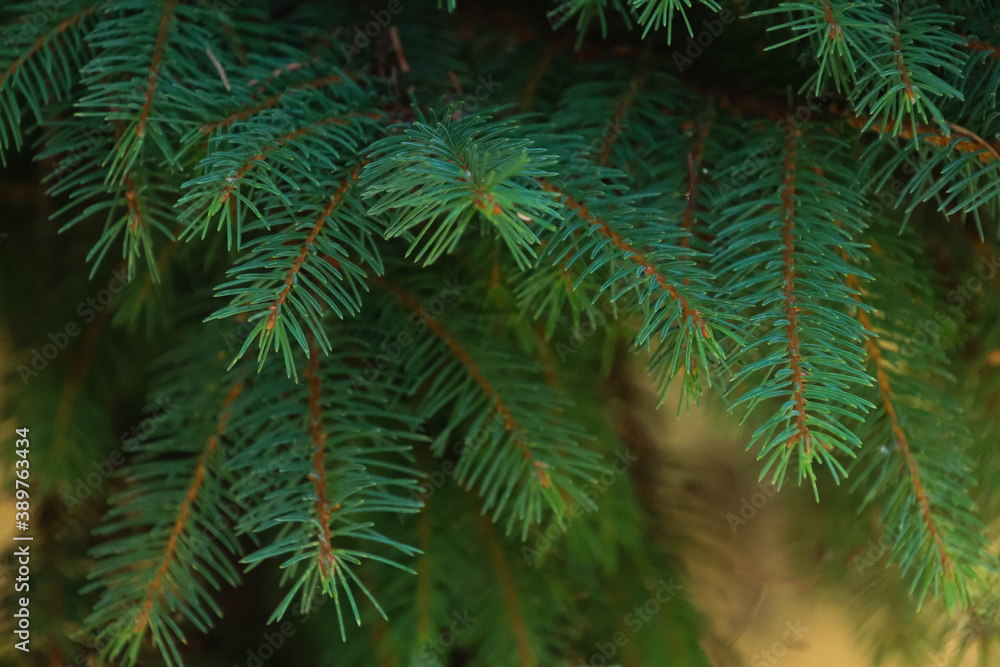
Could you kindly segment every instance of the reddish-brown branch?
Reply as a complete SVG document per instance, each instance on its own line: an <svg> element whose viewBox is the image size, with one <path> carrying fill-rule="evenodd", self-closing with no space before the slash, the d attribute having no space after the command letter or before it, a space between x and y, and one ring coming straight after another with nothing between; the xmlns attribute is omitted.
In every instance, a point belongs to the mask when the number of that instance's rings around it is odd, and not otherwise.
<svg viewBox="0 0 1000 667"><path fill-rule="evenodd" d="M910 75L905 65L901 50L900 37L898 31L893 39L893 49L896 66L900 73L907 97L911 102L915 101L916 96L913 90Z"/></svg>
<svg viewBox="0 0 1000 667"><path fill-rule="evenodd" d="M180 248L182 242L175 240L164 246L157 258L156 263L157 272L162 273L166 266L170 256ZM143 286L140 291L140 298L144 300L148 298L151 292L153 285L153 274L149 273L146 277Z"/></svg>
<svg viewBox="0 0 1000 667"><path fill-rule="evenodd" d="M552 352L546 339L544 327L540 322L534 326L533 330L537 339L539 348L539 360L545 370L545 380L547 385L554 387L559 387L559 377L558 368L553 358Z"/></svg>
<svg viewBox="0 0 1000 667"><path fill-rule="evenodd" d="M788 130L785 144L784 173L781 186L782 214L783 225L782 232L782 256L784 268L784 298L789 360L792 373L791 379L796 412L796 432L789 439L785 447L792 448L797 442L802 441L806 455L811 452L811 436L806 421L806 408L804 392L805 379L801 364L798 315L801 309L796 303L795 286L795 253L794 238L796 182L796 162L797 140L795 130Z"/></svg>
<svg viewBox="0 0 1000 667"><path fill-rule="evenodd" d="M526 112L530 110L537 90L543 79L545 74L551 66L552 58L550 54L545 54L534 69L528 83L521 97L520 108L520 112Z"/></svg>
<svg viewBox="0 0 1000 667"><path fill-rule="evenodd" d="M953 123L948 123L950 129L961 135L968 137L987 151L995 160L1000 161L1000 151L996 144L988 142L978 135L963 127Z"/></svg>
<svg viewBox="0 0 1000 667"><path fill-rule="evenodd" d="M253 86L257 85L257 94L262 93L279 78L286 73L300 70L305 67L308 63L298 62L293 62L281 67L273 70L271 76L261 83L255 79L248 81L248 85ZM318 63L321 59L317 56L310 61L314 64Z"/></svg>
<svg viewBox="0 0 1000 667"><path fill-rule="evenodd" d="M219 24L224 34L229 38L231 46L239 59L241 65L246 66L248 63L248 56L238 33L228 21L224 20L220 20Z"/></svg>
<svg viewBox="0 0 1000 667"><path fill-rule="evenodd" d="M462 86L461 82L457 76L454 71L449 70L448 75L453 88L455 92L458 97L462 97L464 95Z"/></svg>
<svg viewBox="0 0 1000 667"><path fill-rule="evenodd" d="M515 583L501 545L494 532L494 526L484 514L480 518L480 527L490 552L491 561L497 573L505 608L514 638L519 664L523 667L530 667L536 664L529 638L527 627L521 612Z"/></svg>
<svg viewBox="0 0 1000 667"><path fill-rule="evenodd" d="M833 40L837 40L841 39L843 32L841 27L837 22L830 5L827 0L823 0L822 5L823 5L822 9L829 28L828 27L827 37Z"/></svg>
<svg viewBox="0 0 1000 667"><path fill-rule="evenodd" d="M611 240L614 245L624 252L631 261L643 268L646 275L654 277L657 282L671 297L680 307L683 320L691 319L692 324L696 325L703 338L709 336L709 329L700 312L691 308L686 298L678 292L677 288L666 279L646 257L625 240L605 222L589 211L583 204L576 201L570 196L543 179L538 179L544 190L557 194L566 206L592 225L598 228L601 233Z"/></svg>
<svg viewBox="0 0 1000 667"><path fill-rule="evenodd" d="M955 142L953 148L959 152L972 153L985 149L985 152L979 154L978 158L984 165L994 161L1000 162L1000 144L993 142L989 142L970 131L958 125L949 124L950 128L957 133L970 138L969 139ZM913 124L907 120L902 123L898 134L909 141L918 135L924 143L939 147L947 147L953 142L952 137L945 135L935 128L928 125L917 126L915 133ZM850 116L847 122L855 128L864 128L869 119L862 116ZM869 130L881 133L885 127L892 126L891 122L886 124L874 123L868 127Z"/></svg>
<svg viewBox="0 0 1000 667"><path fill-rule="evenodd" d="M159 24L159 28L152 59L143 105L136 128L137 137L143 137L151 110L160 74L163 54L166 44L170 24L174 16L174 11L178 0L168 0L162 17Z"/></svg>
<svg viewBox="0 0 1000 667"><path fill-rule="evenodd" d="M505 430L512 434L525 459L531 462L542 485L548 489L551 485L551 480L544 463L535 459L523 436L523 429L513 416L496 389L481 372L478 365L447 328L422 307L420 303L399 286L383 278L375 276L374 281L395 296L400 303L413 312L424 321L432 332L445 342L448 348L467 370L476 383L491 402L498 417L502 418Z"/></svg>
<svg viewBox="0 0 1000 667"><path fill-rule="evenodd" d="M0 87L22 67L24 63L42 48L48 40L64 32L79 23L86 17L94 12L94 7L89 7L59 23L52 32L40 37L34 42L29 50L16 59L0 77Z"/></svg>
<svg viewBox="0 0 1000 667"><path fill-rule="evenodd" d="M365 162L362 162L353 167L348 176L344 178L334 195L317 218L313 228L301 246L299 254L294 261L286 276L285 284L278 296L269 308L270 312L266 324L267 331L273 329L280 314L280 310L294 286L296 277L300 271L314 244L318 235L324 227L328 218L338 206L349 187L357 178L358 174Z"/></svg>
<svg viewBox="0 0 1000 667"><path fill-rule="evenodd" d="M316 504L317 521L320 527L320 552L318 556L318 562L323 575L328 578L333 576L336 565L331 542L330 521L332 512L336 507L331 508L327 495L327 480L325 458L325 444L327 436L324 430L322 418L323 412L319 370L320 352L316 346L314 337L309 335L309 360L304 374L308 382L309 394L310 434L314 449L312 457L313 472L309 477L313 483L317 497Z"/></svg>
<svg viewBox="0 0 1000 667"><path fill-rule="evenodd" d="M886 364L876 340L873 325L860 297L861 288L858 278L852 274L848 274L845 281L847 286L855 292L853 296L858 303L856 317L869 335L865 338L865 348L876 372L876 377L882 402L890 421L895 443L895 448L903 455L913 487L915 497L921 509L922 518L929 534L934 540L944 569L950 577L952 570L952 562L946 551L941 533L934 520L932 508L921 480L915 459L895 407L892 390L886 370ZM842 256L848 261L847 253L842 251Z"/></svg>
<svg viewBox="0 0 1000 667"><path fill-rule="evenodd" d="M692 142L692 146L687 158L688 168L688 185L687 200L684 212L682 225L687 232L692 231L697 210L697 188L698 170L701 166L704 149L704 145L712 125L712 119L710 118L703 122L695 133ZM690 247L690 235L685 235L681 240L681 246L686 249ZM696 123L690 122L685 124L682 130L695 132Z"/></svg>
<svg viewBox="0 0 1000 667"><path fill-rule="evenodd" d="M128 213L129 221L128 225L130 232L135 233L142 224L142 216L136 187L130 172L125 177L124 181L126 189L124 194L128 207Z"/></svg>
<svg viewBox="0 0 1000 667"><path fill-rule="evenodd" d="M208 471L209 460L217 449L220 437L223 435L230 416L232 403L240 396L243 390L243 383L237 383L228 392L222 403L215 433L207 439L197 463L168 540L163 559L148 590L145 602L137 616L136 625L136 633L141 634L149 624L150 616L156 597L161 593L164 586L164 579L175 555L179 540L188 522L192 507L197 498Z"/></svg>
<svg viewBox="0 0 1000 667"><path fill-rule="evenodd" d="M389 32L390 38L400 69L404 73L408 73L410 69L408 62L406 58L402 43L397 26L391 26Z"/></svg>
<svg viewBox="0 0 1000 667"><path fill-rule="evenodd" d="M352 112L343 117L338 116L324 119L307 127L299 128L279 137L271 144L249 159L240 166L219 197L220 203L225 203L237 186L238 182L246 176L255 164L263 160L267 154L279 148L292 141L312 133L315 129L330 125L349 125L351 118L364 117L375 119L379 118L376 114L364 112Z"/></svg>
<svg viewBox="0 0 1000 667"><path fill-rule="evenodd" d="M631 106L633 105L638 92L645 80L645 75L641 75L632 80L627 93L618 103L614 114L609 124L612 131L611 136L604 140L602 148L598 154L594 159L597 164L605 164L610 154L611 149L621 133L619 129L624 121Z"/></svg>
<svg viewBox="0 0 1000 667"><path fill-rule="evenodd" d="M465 182L470 183L473 187L473 192L474 204L479 210L496 215L500 215L503 211L493 195L485 190L481 182L477 181L470 168L461 157L457 156L457 160L449 160L447 161L460 166L466 175L457 179L461 182Z"/></svg>
<svg viewBox="0 0 1000 667"><path fill-rule="evenodd" d="M288 94L295 91L311 88L315 88L341 82L343 78L338 75L328 75L311 81L290 87L283 91L267 98L260 103L240 110L217 122L205 124L201 128L202 134L208 134L218 129L223 129L238 121L244 120L257 113L274 107Z"/></svg>
<svg viewBox="0 0 1000 667"><path fill-rule="evenodd" d="M1000 59L1000 48L984 42L971 38L967 38L964 47L973 51L984 52L988 52L990 57L994 59Z"/></svg>

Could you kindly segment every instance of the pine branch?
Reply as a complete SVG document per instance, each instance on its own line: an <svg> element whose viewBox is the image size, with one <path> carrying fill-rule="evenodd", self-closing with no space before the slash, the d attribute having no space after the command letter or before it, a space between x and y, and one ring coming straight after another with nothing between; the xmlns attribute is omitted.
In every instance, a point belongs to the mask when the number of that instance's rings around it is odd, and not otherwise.
<svg viewBox="0 0 1000 667"><path fill-rule="evenodd" d="M865 447L856 466L860 471L854 486L866 489L863 507L877 500L882 503L882 519L893 556L912 583L910 589L922 604L927 594L942 595L947 605L968 605L974 584L998 565L989 552L984 527L968 494L973 464L966 452L971 438L958 405L947 396L946 386L954 383L943 367L948 360L934 341L920 343L908 332L912 322L925 321L933 309L933 295L915 257L920 257L920 249L891 232L880 231L873 239L880 251L872 255L872 270L878 281L867 287L854 275L847 276L859 306L855 315L870 335L865 342L869 363L878 382L871 396L878 409L869 416L860 434ZM866 308L861 299L870 300L874 308Z"/></svg>
<svg viewBox="0 0 1000 667"><path fill-rule="evenodd" d="M683 248L691 248L691 237L699 211L698 196L698 172L702 167L705 145L709 137L713 124L713 116L696 122L691 122L691 130L694 135L691 144L691 149L687 156L688 187L684 209L682 226L689 235L682 237L680 243Z"/></svg>
<svg viewBox="0 0 1000 667"><path fill-rule="evenodd" d="M950 83L960 77L968 56L961 51L964 40L950 30L956 19L931 7L918 7L905 11L877 2L850 2L843 0L808 0L804 2L783 2L777 7L756 12L750 16L789 15L784 22L769 27L768 31L791 31L791 37L767 49L776 49L806 39L812 48L808 54L819 67L803 89L811 88L818 95L830 79L838 91L846 91L854 108L869 118L867 127L879 122L896 137L905 118L912 123L933 121L947 133L947 122L938 105L950 98L961 100L964 94Z"/></svg>
<svg viewBox="0 0 1000 667"><path fill-rule="evenodd" d="M816 491L814 464L828 465L836 481L847 474L836 453L853 456L862 443L844 423L848 420L860 421L872 404L856 395L856 388L873 383L863 368L865 331L846 311L855 303L844 281L849 268L837 255L840 248L855 248L851 238L866 227L860 197L852 194L853 176L828 141L797 129L786 129L779 162L770 156L752 183L732 191L721 201L725 212L717 223L716 260L721 275L728 275L728 290L748 306L749 325L765 329L738 356L743 365L734 374L730 393L742 391L735 405L746 405L747 417L768 399L781 399L777 411L755 430L748 447L760 446L758 458L767 458L761 477L769 472L779 488L794 460L798 483L808 477ZM775 145L774 135L768 135L764 145Z"/></svg>
<svg viewBox="0 0 1000 667"><path fill-rule="evenodd" d="M856 109L873 117L869 125L880 119L886 127L889 120L893 119L892 134L897 134L905 117L912 123L933 121L947 133L947 121L933 99L962 98L962 93L943 78L960 76L966 57L960 50L962 39L949 30L955 19L931 8L918 8L903 17L875 41L875 46L881 50L872 58L870 66L862 71L852 94L852 101Z"/></svg>
<svg viewBox="0 0 1000 667"><path fill-rule="evenodd" d="M251 510L241 517L239 533L252 535L269 534L266 544L242 559L252 567L273 558L281 559L282 583L289 589L270 619L280 621L298 596L297 610L305 614L320 594L333 598L342 638L346 636L344 625L345 601L356 623L362 621L356 599L357 592L369 599L378 613L385 619L384 611L354 569L364 561L376 561L409 573L414 572L381 551L386 548L408 558L418 550L384 535L371 520L383 514L413 514L419 509L418 490L410 464L410 444L423 438L413 433L417 421L391 402L389 382L370 383L363 394L351 389L352 356L371 354L371 344L344 333L336 339L335 351L323 357L314 345L307 360L296 354L293 362L305 365L308 387L294 384L284 374L265 369L255 380L256 407L233 425L240 433L240 451L231 461L232 469L243 477L236 491Z"/></svg>
<svg viewBox="0 0 1000 667"><path fill-rule="evenodd" d="M487 545L493 567L498 578L511 631L515 640L518 663L521 667L532 667L537 664L524 619L521 613L517 590L513 581L508 563L503 550L495 533L493 524L483 515L480 519L480 528Z"/></svg>
<svg viewBox="0 0 1000 667"><path fill-rule="evenodd" d="M142 262L146 265L154 282L160 279L155 257L156 237L172 238L173 234L166 224L173 219L172 206L175 183L145 170L136 169L126 174L120 183L108 184L104 182L102 164L105 157L113 148L124 127L110 123L99 123L94 117L81 120L63 120L46 123L45 147L39 154L45 158L59 156L59 166L45 179L50 184L48 195L55 197L67 196L68 202L52 216L58 219L68 217L59 230L63 232L104 216L104 226L98 239L86 257L92 263L91 278L95 275L113 246L120 242L129 279L136 277Z"/></svg>
<svg viewBox="0 0 1000 667"><path fill-rule="evenodd" d="M789 449L801 445L803 455L807 458L813 454L813 439L806 422L807 418L800 344L798 315L801 309L796 303L795 282L795 263L796 259L795 244L795 199L796 154L797 144L794 133L790 131L786 140L784 162L784 170L780 191L783 228L781 232L782 258L784 282L783 292L785 321L786 320L787 357L791 372L791 387L795 413L795 431L789 438L785 446Z"/></svg>
<svg viewBox="0 0 1000 667"><path fill-rule="evenodd" d="M824 90L827 80L832 81L837 91L851 91L857 83L858 73L868 62L877 42L882 40L887 29L886 18L875 3L844 2L837 0L820 0L800 3L783 2L776 7L762 10L751 14L750 18L787 13L793 17L783 23L769 26L768 31L790 30L793 35L782 42L768 46L767 50L779 48L805 39L809 39L813 61L817 61L818 69L803 89L812 88L817 95Z"/></svg>
<svg viewBox="0 0 1000 667"><path fill-rule="evenodd" d="M78 71L90 54L80 36L89 30L97 6L73 2L62 12L52 14L43 34L34 40L26 43L22 36L17 35L14 26L7 26L0 48L0 63L10 62L0 75L0 158L5 166L7 155L12 145L16 151L21 149L26 124L22 118L22 106L26 106L32 113L37 124L43 123L43 108L49 104L52 97L59 101L66 99L78 80ZM34 10L34 4L18 4L9 9Z"/></svg>
<svg viewBox="0 0 1000 667"><path fill-rule="evenodd" d="M304 350L308 349L307 333L315 337L320 350L327 354L332 348L322 322L328 309L341 318L359 313L366 272L358 264L367 263L378 274L382 269L377 251L371 243L374 226L364 213L355 184L362 166L358 163L345 174L312 223L290 222L283 231L259 236L247 245L247 251L228 273L230 280L217 288L217 296L231 297L230 305L220 309L209 318L213 320L246 315L253 329L236 356L238 361L256 341L258 347L258 365L262 368L269 350L282 353L286 372L290 377L297 376L292 354L292 339ZM254 230L264 226L266 219L278 225L277 211L265 210L253 226ZM296 208L313 212L319 207L310 203Z"/></svg>
<svg viewBox="0 0 1000 667"><path fill-rule="evenodd" d="M215 434L208 438L197 463L166 544L165 553L153 579L136 621L135 633L141 635L150 624L153 610L157 600L163 593L164 580L176 555L177 547L190 518L193 505L197 499L207 473L208 461L217 451L220 437L224 434L232 404L242 392L243 388L241 382L233 385L223 400Z"/></svg>
<svg viewBox="0 0 1000 667"><path fill-rule="evenodd" d="M164 359L161 383L165 395L182 396L163 435L145 445L127 471L134 484L118 498L100 534L126 533L92 550L97 562L86 591L99 589L103 592L86 623L108 660L120 660L127 665L136 665L147 630L169 666L182 664L176 643L186 641L185 634L173 616L179 614L204 633L221 612L205 584L218 590L222 579L235 586L240 577L229 562L227 553L239 553L239 546L230 532L221 529L216 519L228 496L228 477L221 465L223 438L229 436L230 418L245 387L238 379L223 387L217 383L203 385L193 379L221 371L218 361L208 364L198 354L209 347L196 342Z"/></svg>
<svg viewBox="0 0 1000 667"><path fill-rule="evenodd" d="M286 131L275 130L275 118L258 117L229 132L218 132L212 143L216 146L229 146L229 150L215 149L199 164L202 175L183 184L189 191L178 203L184 207L182 219L186 226L182 238L192 239L200 233L202 239L212 227L212 219L219 215L215 229L226 228L228 243L240 249L248 212L252 213L269 229L270 223L260 211L283 206L292 214L295 210L288 193L321 186L317 173L323 169L335 169L346 161L357 160L365 139L376 134L379 116L372 112L353 110L351 105L330 101L318 94L291 122L292 127Z"/></svg>
<svg viewBox="0 0 1000 667"><path fill-rule="evenodd" d="M145 133L160 75L164 51L171 24L175 17L175 9L178 4L177 0L167 0L160 20L149 71L149 76L143 97L143 103L135 128L136 135L141 139Z"/></svg>
<svg viewBox="0 0 1000 667"><path fill-rule="evenodd" d="M551 479L546 469L547 465L536 459L531 449L526 442L522 427L511 414L510 410L494 387L481 373L478 365L470 358L469 354L458 342L449 331L429 314L424 312L420 304L411 297L398 286L381 278L376 278L376 283L382 286L395 296L403 306L410 310L426 323L431 332L443 341L467 371L492 405L505 430L512 433L514 442L521 451L524 457L533 468L542 487L548 490L552 485Z"/></svg>
<svg viewBox="0 0 1000 667"><path fill-rule="evenodd" d="M629 0L631 10L638 14L638 24L644 27L643 38L652 30L667 28L667 43L670 44L672 39L674 14L679 13L685 24L688 34L693 36L693 30L684 8L692 8L693 0ZM697 0L703 5L715 12L721 11L721 5L715 0Z"/></svg>
<svg viewBox="0 0 1000 667"><path fill-rule="evenodd" d="M613 257L617 260L601 287L601 291L613 289L613 301L631 291L643 306L644 321L636 337L636 345L644 345L657 338L661 346L655 351L651 367L657 377L662 402L670 380L683 368L689 388L698 384L698 368L703 369L706 381L711 384L710 367L723 361L724 355L716 337L733 337L724 315L713 313L707 301L708 283L706 274L693 266L693 261L674 261L686 251L672 238L683 235L679 229L672 230L658 222L652 211L620 209L612 204L607 217L599 217L587 207L548 181L542 181L542 187L556 194L574 223L562 225L557 238L560 243L551 242L547 248L551 256L571 257L564 262L567 268L586 257L600 257L595 264L585 267L585 274L601 267ZM646 252L640 252L623 234L645 242ZM610 219L615 219L617 229L611 226Z"/></svg>
<svg viewBox="0 0 1000 667"><path fill-rule="evenodd" d="M596 18L600 26L602 38L606 38L608 24L605 10L608 4L608 0L562 0L558 6L547 13L547 17L554 30L558 30L576 18L575 28L578 33L576 49L580 49L592 20ZM621 0L610 0L610 4L613 9L620 13L627 24L629 23L629 16Z"/></svg>
<svg viewBox="0 0 1000 667"><path fill-rule="evenodd" d="M453 120L450 114L444 119L422 117L402 133L387 136L372 147L372 162L363 173L364 198L374 200L369 209L369 215L389 214L392 218L385 232L386 238L405 236L412 239L408 255L425 242L414 258L426 266L453 250L473 220L480 215L501 238L522 269L535 254L536 235L526 226L526 221L543 219L554 209L550 199L541 192L533 179L547 174L541 169L550 162L529 140L514 137L511 122L488 122L482 114ZM420 231L412 238L410 232L419 227Z"/></svg>
<svg viewBox="0 0 1000 667"><path fill-rule="evenodd" d="M592 509L592 502L581 494L579 485L590 480L597 467L597 455L579 444L582 434L575 426L560 419L560 414L569 407L565 398L553 388L537 382L538 366L493 345L470 349L462 336L426 310L416 297L399 285L383 279L375 281L412 315L410 320L428 332L435 343L410 346L414 353L404 362L408 378L404 386L407 394L423 393L419 414L427 421L451 407L447 422L436 434L432 445L437 455L443 455L454 430L466 426L459 459L455 469L455 480L467 488L479 485L485 511L492 511L494 522L507 510L506 533L520 520L524 537L529 527L542 520L544 508L562 515L571 501ZM384 327L388 337L397 335L397 325ZM471 333L473 320L466 319L462 330Z"/></svg>
<svg viewBox="0 0 1000 667"><path fill-rule="evenodd" d="M938 209L947 215L972 213L981 234L984 220L995 218L1000 208L996 195L1000 190L1000 144L985 140L977 134L954 124L950 124L951 131L947 135L927 125L915 126L905 122L897 135L912 141L900 148L889 136L882 137L868 148L863 159L872 180L872 190L879 191L901 171L913 174L900 190L893 204L898 207L909 197L909 203L905 208L904 225L918 204L932 200L938 201ZM881 128L861 118L847 120L854 127ZM925 146L931 149L917 155L912 146Z"/></svg>
<svg viewBox="0 0 1000 667"><path fill-rule="evenodd" d="M302 91L313 91L345 82L345 77L340 74L329 74L304 82L292 85L279 92L267 97L260 101L235 111L220 120L203 124L199 130L202 135L209 135L221 130L226 130L238 122L243 122L267 110L275 108L290 95Z"/></svg>
<svg viewBox="0 0 1000 667"><path fill-rule="evenodd" d="M592 168L590 163L618 168L632 176L634 188L657 182L662 165L672 163L676 156L672 151L676 148L674 131L679 131L678 122L668 116L685 114L692 100L690 92L684 89L674 77L654 70L641 70L632 77L622 80L617 62L588 65L579 73L584 82L569 86L563 94L559 110L552 114L548 140L562 158L563 173L576 175ZM578 134L582 136L579 145L572 145L568 138Z"/></svg>
<svg viewBox="0 0 1000 667"><path fill-rule="evenodd" d="M109 186L119 185L143 160L164 159L168 162L175 162L175 149L171 134L189 120L191 109L197 107L197 92L183 80L213 67L203 57L205 45L215 41L209 28L214 23L208 19L211 9L186 5L170 0L148 3L137 0L109 0L104 8L103 19L88 36L88 41L96 54L81 71L88 89L78 102L80 113L121 124L115 145L104 161ZM160 153L155 159L144 148L148 140L152 140ZM196 60L191 57L192 52L200 54Z"/></svg>
<svg viewBox="0 0 1000 667"><path fill-rule="evenodd" d="M611 241L614 246L624 253L625 257L640 267L643 273L656 281L667 293L680 310L681 322L690 319L692 324L698 327L699 332L704 336L708 337L708 330L700 312L692 310L687 298L680 294L676 286L670 283L664 275L641 253L634 248L610 227L608 223L595 216L584 206L552 185L542 180L543 188L558 195L565 206L592 226L596 227L599 232Z"/></svg>

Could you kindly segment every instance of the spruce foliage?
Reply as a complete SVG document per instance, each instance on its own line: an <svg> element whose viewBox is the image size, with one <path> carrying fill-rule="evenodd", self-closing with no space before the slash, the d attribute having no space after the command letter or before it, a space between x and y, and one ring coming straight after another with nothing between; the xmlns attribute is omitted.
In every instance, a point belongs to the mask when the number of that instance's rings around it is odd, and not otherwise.
<svg viewBox="0 0 1000 667"><path fill-rule="evenodd" d="M852 492L850 507L873 512L913 604L974 611L998 578L988 530L997 510L996 428L997 300L985 294L957 302L946 295L948 283L998 284L968 257L995 258L1000 216L1000 134L995 104L1000 81L1000 9L987 3L820 0L765 3L730 26L716 16L743 8L708 0L566 0L474 39L460 21L483 22L478 9L417 0L345 9L324 4L159 0L9 4L0 52L0 155L5 165L26 154L51 167L45 181L59 231L88 244L72 258L93 277L117 267L128 281L110 322L157 352L147 396L170 395L174 406L163 427L130 453L92 550L87 615L76 637L118 664L183 664L192 636L216 631L227 591L258 569L278 574L272 622L311 614L331 599L339 651L363 664L409 664L425 653L455 612L473 603L478 620L446 651L477 665L578 665L657 589L663 566L682 580L659 514L643 504L645 476L615 466L636 445L609 427L603 384L618 341L627 340L646 363L660 403L734 412L744 424L752 471L780 488L803 483L818 502ZM675 599L622 654L623 665L709 664L696 635L704 630L683 586L669 586ZM678 78L671 55L708 22L721 28L694 71ZM933 250L951 248L947 267Z"/></svg>

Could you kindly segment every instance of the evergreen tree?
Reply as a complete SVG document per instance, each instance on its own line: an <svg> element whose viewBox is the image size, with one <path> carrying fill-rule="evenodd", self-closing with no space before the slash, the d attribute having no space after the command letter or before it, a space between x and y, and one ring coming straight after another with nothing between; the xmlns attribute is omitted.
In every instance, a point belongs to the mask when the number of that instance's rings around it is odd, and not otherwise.
<svg viewBox="0 0 1000 667"><path fill-rule="evenodd" d="M270 604L270 653L307 635L302 620L320 615L315 665L706 665L721 659L686 590L662 485L668 462L617 421L606 403L621 391L622 342L635 348L663 405L735 414L744 426L748 470L783 491L802 484L819 505L801 509L801 523L843 552L874 537L885 545L892 571L865 600L929 646L957 633L987 661L996 632L997 561L990 544L1000 502L995 407L1000 386L997 248L1000 231L1000 4L957 0L811 0L759 3L676 0L562 0L549 8L395 0L334 7L332 3L253 0L31 0L5 6L0 52L0 153L10 182L30 168L41 173L50 217L3 230L5 424L29 425L39 564L68 572L64 584L38 585L39 602L60 607L62 618L34 618L52 656L90 656L116 664L197 664L197 643L234 630L221 617L233 598ZM116 443L112 428L138 409L137 396L146 396L146 416ZM880 658L910 643L897 634L876 641Z"/></svg>

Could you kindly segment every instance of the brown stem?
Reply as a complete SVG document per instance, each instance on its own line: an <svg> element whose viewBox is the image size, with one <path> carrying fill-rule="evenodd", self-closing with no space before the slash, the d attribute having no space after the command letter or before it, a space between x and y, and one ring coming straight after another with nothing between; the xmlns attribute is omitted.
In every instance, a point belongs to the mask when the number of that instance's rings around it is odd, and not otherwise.
<svg viewBox="0 0 1000 667"><path fill-rule="evenodd" d="M785 315L788 322L786 329L793 395L796 408L796 433L789 438L786 447L791 448L798 442L802 442L805 454L811 453L811 436L806 421L806 403L804 393L805 380L801 362L798 315L801 309L796 303L795 280L794 213L796 186L795 182L797 141L794 130L789 130L786 137L784 168L781 190L783 229L782 227L782 255L784 267L784 293Z"/></svg>
<svg viewBox="0 0 1000 667"><path fill-rule="evenodd" d="M865 338L865 347L870 360L875 368L880 397L890 421L896 448L902 455L906 464L913 488L915 498L921 509L921 513L925 526L935 542L945 572L950 576L953 571L952 562L946 551L942 535L935 522L932 507L921 480L915 459L912 453L908 438L902 427L894 402L893 394L882 353L877 343L873 325L867 311L863 307L863 303L860 295L861 289L858 277L849 273L846 277L846 285L856 293L852 296L858 303L857 318L869 335ZM842 251L842 256L848 261L847 253Z"/></svg>
<svg viewBox="0 0 1000 667"><path fill-rule="evenodd" d="M208 462L217 449L220 437L224 434L225 428L231 413L230 409L232 404L243 392L243 383L238 383L230 389L222 403L215 433L207 439L198 461L167 542L166 550L161 563L148 590L146 599L136 619L136 633L141 634L149 624L151 612L156 598L163 590L165 577L175 555L179 540L189 520L192 507L197 498L208 471Z"/></svg>
<svg viewBox="0 0 1000 667"><path fill-rule="evenodd" d="M513 416L496 389L481 372L478 365L446 327L445 327L423 308L420 303L408 294L399 286L376 275L374 281L392 294L407 308L416 314L425 322L430 330L445 342L449 349L467 370L480 388L492 403L496 413L503 421L505 430L512 434L525 459L531 462L542 485L547 489L552 485L545 463L536 460L530 448L524 440L522 428Z"/></svg>
<svg viewBox="0 0 1000 667"><path fill-rule="evenodd" d="M136 135L141 138L144 133L152 107L154 95L157 87L161 68L163 54L165 47L170 24L174 16L174 11L178 0L168 0L160 22L146 89L144 97L144 102L136 128Z"/></svg>
<svg viewBox="0 0 1000 667"><path fill-rule="evenodd" d="M324 577L331 578L335 571L336 563L332 548L330 526L331 513L336 507L331 508L327 495L327 480L325 458L325 444L327 436L322 421L323 409L320 382L319 365L321 354L316 346L314 337L309 334L309 358L307 367L304 372L309 387L309 429L313 447L312 463L314 471L308 477L313 483L317 498L316 505L317 521L320 528L320 552L317 559Z"/></svg>
<svg viewBox="0 0 1000 667"><path fill-rule="evenodd" d="M313 228L301 246L299 255L294 261L286 276L285 284L278 296L269 308L270 312L266 324L267 331L273 329L280 314L280 310L294 286L296 277L309 254L311 248L315 242L318 235L325 225L326 221L339 204L350 185L356 180L359 172L364 163L360 163L351 170L348 176L344 178L333 197L317 218Z"/></svg>

